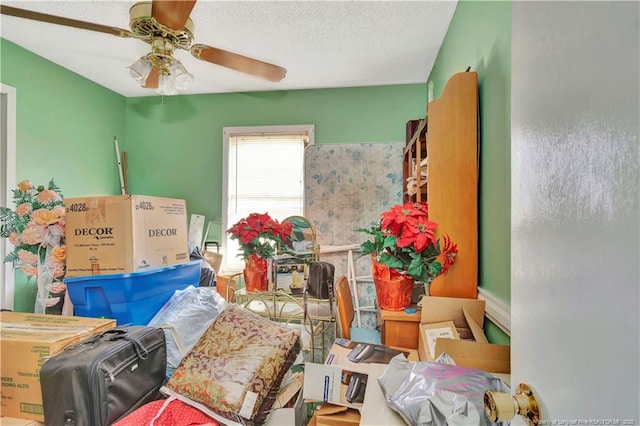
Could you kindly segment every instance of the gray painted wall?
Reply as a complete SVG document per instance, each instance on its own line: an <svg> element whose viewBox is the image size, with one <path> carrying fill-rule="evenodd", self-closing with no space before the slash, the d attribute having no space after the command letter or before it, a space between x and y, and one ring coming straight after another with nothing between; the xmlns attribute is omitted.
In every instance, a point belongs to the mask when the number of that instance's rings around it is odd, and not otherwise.
<svg viewBox="0 0 640 426"><path fill-rule="evenodd" d="M639 379L640 187L639 183L640 71L639 2L514 2L512 10L512 334L513 384L528 380L538 390L552 419L631 419L638 423Z"/></svg>

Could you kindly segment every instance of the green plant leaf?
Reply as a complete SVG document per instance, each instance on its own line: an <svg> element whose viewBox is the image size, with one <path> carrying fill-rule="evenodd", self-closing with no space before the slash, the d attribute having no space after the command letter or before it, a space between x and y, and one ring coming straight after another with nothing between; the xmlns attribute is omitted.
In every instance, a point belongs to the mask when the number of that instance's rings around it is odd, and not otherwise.
<svg viewBox="0 0 640 426"><path fill-rule="evenodd" d="M388 253L383 253L380 257L379 262L388 266L393 269L400 270L405 266L401 259L398 258Z"/></svg>
<svg viewBox="0 0 640 426"><path fill-rule="evenodd" d="M422 277L425 270L424 265L422 262L414 263L412 262L408 268L407 270L407 274L408 274L418 281L422 281Z"/></svg>
<svg viewBox="0 0 640 426"><path fill-rule="evenodd" d="M370 241L366 241L361 244L361 249L362 255L375 254L379 253L378 252L374 243Z"/></svg>
<svg viewBox="0 0 640 426"><path fill-rule="evenodd" d="M433 262L428 265L429 273L432 277L436 277L437 276L441 273L442 269L442 265L438 262Z"/></svg>

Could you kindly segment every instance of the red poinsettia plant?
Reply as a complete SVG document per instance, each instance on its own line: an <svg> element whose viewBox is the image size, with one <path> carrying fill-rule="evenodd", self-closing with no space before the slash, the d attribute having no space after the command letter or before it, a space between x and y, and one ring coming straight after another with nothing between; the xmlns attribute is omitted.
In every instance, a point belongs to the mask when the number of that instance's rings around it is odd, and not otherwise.
<svg viewBox="0 0 640 426"><path fill-rule="evenodd" d="M292 230L292 226L291 222L281 223L272 218L266 213L262 214L258 213L251 213L249 216L240 220L226 231L231 237L239 242L241 255L245 260L249 259L254 254L259 257L264 258L272 257L275 253L279 244L283 244L291 238Z"/></svg>
<svg viewBox="0 0 640 426"><path fill-rule="evenodd" d="M455 261L458 250L457 245L453 243L448 235L443 235L442 240L435 238L435 231L438 225L428 219L428 204L423 202L408 202L401 205L395 205L389 210L381 214L381 222L368 228L360 228L355 231L367 233L374 238L361 244L362 253L372 255L374 260L374 274L387 275L408 275L416 281L428 283L440 274L446 274Z"/></svg>

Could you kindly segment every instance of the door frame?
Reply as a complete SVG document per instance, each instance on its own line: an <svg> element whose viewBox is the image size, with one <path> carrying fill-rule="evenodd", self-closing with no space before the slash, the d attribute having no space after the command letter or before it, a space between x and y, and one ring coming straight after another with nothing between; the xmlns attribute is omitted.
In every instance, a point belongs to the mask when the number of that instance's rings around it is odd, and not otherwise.
<svg viewBox="0 0 640 426"><path fill-rule="evenodd" d="M1 123L0 130L1 147L0 152L0 186L1 205L9 208L13 200L12 193L16 186L16 88L0 83L0 94L1 98L0 119ZM13 310L14 306L15 286L15 278L13 266L4 262L4 256L13 249L7 238L0 243L0 272L2 279L0 283L1 308Z"/></svg>

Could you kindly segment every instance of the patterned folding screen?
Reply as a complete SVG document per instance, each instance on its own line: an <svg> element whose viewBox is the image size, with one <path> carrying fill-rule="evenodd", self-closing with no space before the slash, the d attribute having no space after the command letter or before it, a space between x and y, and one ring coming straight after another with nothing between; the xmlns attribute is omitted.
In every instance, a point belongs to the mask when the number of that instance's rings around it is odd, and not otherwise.
<svg viewBox="0 0 640 426"><path fill-rule="evenodd" d="M348 144L333 144L313 145L307 148L305 154L305 216L309 218L317 229L319 247L359 244L367 238L366 234L355 232L356 228L367 227L380 220L380 214L391 206L402 202L402 154L405 142ZM321 258L336 265L336 275L347 275L347 252L322 254ZM361 306L372 305L375 293L373 287L366 284L358 288ZM370 260L363 258L355 261L357 276L370 275Z"/></svg>

